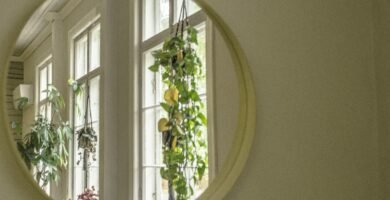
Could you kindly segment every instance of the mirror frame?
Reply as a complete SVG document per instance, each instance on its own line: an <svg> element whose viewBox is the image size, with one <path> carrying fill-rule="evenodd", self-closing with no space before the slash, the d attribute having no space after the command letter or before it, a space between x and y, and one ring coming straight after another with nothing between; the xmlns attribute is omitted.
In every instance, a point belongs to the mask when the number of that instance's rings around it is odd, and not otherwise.
<svg viewBox="0 0 390 200"><path fill-rule="evenodd" d="M206 0L193 0L198 4L211 20L221 34L228 48L234 63L237 80L238 80L240 105L239 109L238 122L234 137L235 139L224 163L214 179L199 199L204 200L215 200L224 199L224 198L232 188L244 169L250 153L255 135L256 119L256 99L255 90L250 71L250 67L246 56L237 38L229 27L221 17L211 6L207 4Z"/></svg>
<svg viewBox="0 0 390 200"><path fill-rule="evenodd" d="M235 70L238 82L240 98L239 119L237 127L234 135L235 139L224 163L219 172L199 199L204 200L214 200L223 199L232 188L246 165L255 135L256 119L256 100L255 89L253 83L247 58L239 42L229 27L213 8L207 4L206 0L193 0L200 6L220 32L228 48L234 62ZM47 199L51 199L38 185L31 175L24 163L15 145L10 145L17 158L17 163L20 165L23 172L36 190ZM8 124L9 120L7 111L5 108L5 103L4 99L6 84L6 75L9 70L7 66L0 78L4 86L0 88L0 94L4 96L0 98L1 102L0 114L4 116L4 121L0 123L0 126ZM6 130L9 142L13 144L14 142L11 132L10 126L0 127ZM7 64L11 59L11 55L9 55Z"/></svg>

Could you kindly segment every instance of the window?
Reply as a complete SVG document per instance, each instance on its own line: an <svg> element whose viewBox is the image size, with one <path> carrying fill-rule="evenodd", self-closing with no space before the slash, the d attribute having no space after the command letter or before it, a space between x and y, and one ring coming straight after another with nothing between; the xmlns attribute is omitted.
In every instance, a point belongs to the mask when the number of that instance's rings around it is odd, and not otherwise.
<svg viewBox="0 0 390 200"><path fill-rule="evenodd" d="M51 110L50 105L48 102L47 93L48 95L47 91L52 83L52 64L50 58L49 60L44 62L39 68L38 66L38 106L39 114L49 119L50 121L51 115Z"/></svg>
<svg viewBox="0 0 390 200"><path fill-rule="evenodd" d="M182 0L143 0L142 9L143 13L142 28L141 54L142 66L141 74L142 79L141 122L141 162L142 175L140 179L142 190L142 200L164 200L168 199L168 183L160 175L160 170L163 166L162 155L162 136L157 129L157 122L165 113L161 107L159 102L163 102L163 94L166 89L161 80L160 74L151 72L148 68L154 63L152 52L160 48L165 39L171 34L170 28L174 27L179 15ZM206 69L206 18L197 5L191 1L185 0L189 14L190 24L199 30L198 39L199 44L196 48L204 66ZM207 105L206 84L206 75L205 73L200 83L200 93L205 105ZM203 192L208 185L208 174L206 174L202 181L196 188L195 197Z"/></svg>
<svg viewBox="0 0 390 200"><path fill-rule="evenodd" d="M37 114L38 114L44 117L50 121L52 116L51 107L51 106L48 101L48 94L47 90L48 90L50 85L52 85L52 67L51 56L48 58L39 65L37 69L38 81L38 94L37 92L38 97L37 99L38 101L37 106L38 110ZM50 182L43 188L46 192L46 193L50 195Z"/></svg>
<svg viewBox="0 0 390 200"><path fill-rule="evenodd" d="M75 38L73 42L73 65L72 74L76 81L84 88L82 93L76 97L73 98L73 123L75 132L81 129L84 125L84 119L86 108L87 93L86 86L89 85L90 105L87 112L91 112L91 115L88 114L88 119L93 122L91 124L99 137L100 125L100 89L101 91L100 80L101 76L100 69L100 23L97 21L91 25ZM96 160L90 159L90 164L85 171L83 167L83 162L78 162L80 159L80 155L84 155L82 149L78 149L78 144L77 137L74 137L73 141L72 176L72 195L73 199L77 199L77 195L81 194L85 188L95 187L96 190L99 191L99 145L97 145L96 154Z"/></svg>

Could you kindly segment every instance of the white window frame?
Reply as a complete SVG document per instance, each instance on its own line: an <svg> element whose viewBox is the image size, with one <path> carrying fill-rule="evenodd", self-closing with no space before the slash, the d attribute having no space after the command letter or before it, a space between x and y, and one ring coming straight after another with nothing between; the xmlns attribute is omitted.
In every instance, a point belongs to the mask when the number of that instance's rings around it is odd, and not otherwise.
<svg viewBox="0 0 390 200"><path fill-rule="evenodd" d="M47 107L48 103L48 97L41 99L42 92L41 89L41 75L40 71L47 67L46 78L47 82L46 84L46 88L49 89L49 85L53 85L53 68L52 55L49 55L41 62L37 65L36 66L35 70L36 78L35 85L36 83L35 98L35 116L41 115L41 106L45 106L45 112L42 116L46 117L52 118L49 115ZM51 186L50 181L44 189L44 190L49 196L51 193ZM35 171L35 169L32 170Z"/></svg>
<svg viewBox="0 0 390 200"><path fill-rule="evenodd" d="M90 44L91 46L90 38L91 32L96 26L100 25L100 33L102 30L100 15L97 8L92 9L85 17L80 20L78 24L73 27L68 33L69 55L70 64L69 68L71 77L70 78L76 81L80 84L85 84L87 80L91 80L97 77L100 77L99 84L99 103L102 104L103 87L102 82L103 73L101 58L102 53L101 49L102 45L101 34L100 35L100 65L91 71L90 71ZM76 69L75 71L76 63L76 56L75 58L76 48L75 43L81 38L87 34L88 42L88 57L86 73L82 76L76 79ZM73 138L69 146L69 152L70 156L69 165L69 172L68 176L70 181L68 187L68 198L72 199L76 195L74 189L74 164L78 158L75 154L74 149L77 145ZM75 114L77 114L75 111L75 104L76 102L75 97L72 92L69 97L70 106L69 111L70 121L73 128L75 125ZM103 135L102 122L102 106L99 106L99 118L93 122L99 122L99 136L100 137ZM101 170L102 162L99 158L99 187L101 191L102 187L100 185L102 177L101 176ZM100 138L99 139L99 147L101 147L101 142Z"/></svg>
<svg viewBox="0 0 390 200"><path fill-rule="evenodd" d="M47 89L49 89L49 85L52 85L53 83L53 68L52 57L50 54L48 57L44 59L41 63L37 65L36 70L36 96L36 107L35 111L36 115L39 115L41 106L42 106L48 103L48 97L41 99L42 92L41 91L41 74L40 72L45 68L47 68L46 78L47 82ZM48 116L47 109L45 109L45 115L43 116L47 117ZM49 81L50 79L51 81L51 82Z"/></svg>
<svg viewBox="0 0 390 200"><path fill-rule="evenodd" d="M177 4L175 0L169 0L170 4L169 28L163 30L144 40L144 0L139 0L138 8L140 15L138 19L138 41L140 45L138 53L138 64L140 67L138 71L138 75L140 78L138 83L139 85L138 97L139 107L138 136L136 141L141 145L136 145L138 154L139 179L138 183L138 195L140 200L143 200L143 172L144 168L143 157L143 122L144 124L143 115L145 109L143 103L143 95L144 87L143 82L144 76L143 72L144 68L149 66L144 66L144 53L153 48L163 43L165 39L172 35L177 25L175 13ZM205 24L206 44L206 80L207 112L208 124L207 128L208 150L208 155L209 163L208 167L209 173L209 183L215 176L217 167L216 165L215 138L214 133L215 129L214 122L214 84L213 62L212 58L213 54L213 33L212 24L204 12L201 10L193 14L189 15L189 24L195 27L204 23ZM186 0L187 4L189 0Z"/></svg>

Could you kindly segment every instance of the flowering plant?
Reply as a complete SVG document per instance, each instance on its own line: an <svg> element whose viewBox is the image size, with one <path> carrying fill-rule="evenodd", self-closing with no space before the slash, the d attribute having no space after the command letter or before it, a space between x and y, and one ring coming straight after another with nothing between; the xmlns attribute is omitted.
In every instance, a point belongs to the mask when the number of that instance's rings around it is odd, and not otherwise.
<svg viewBox="0 0 390 200"><path fill-rule="evenodd" d="M78 200L98 200L98 194L97 194L94 186L92 186L91 189L87 188L85 190L82 194L78 195Z"/></svg>

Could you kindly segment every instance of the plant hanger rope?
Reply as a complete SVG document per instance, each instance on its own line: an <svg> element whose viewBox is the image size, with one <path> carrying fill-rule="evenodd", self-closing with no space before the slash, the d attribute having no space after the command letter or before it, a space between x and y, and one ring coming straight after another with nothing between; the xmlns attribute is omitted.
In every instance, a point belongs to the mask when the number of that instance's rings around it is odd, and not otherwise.
<svg viewBox="0 0 390 200"><path fill-rule="evenodd" d="M178 22L178 24L176 28L175 35L177 38L180 30L180 37L183 38L184 32L184 25L189 26L188 18L188 14L186 5L186 1L184 0L183 0L182 5L180 11ZM181 26L181 30L180 28Z"/></svg>
<svg viewBox="0 0 390 200"><path fill-rule="evenodd" d="M86 93L85 107L84 120L84 127L75 133L78 135L78 147L79 149L83 149L83 153L79 152L80 158L80 159L77 163L78 165L81 160L83 160L83 169L85 173L84 176L85 189L86 188L88 187L89 177L89 166L91 165L90 160L91 152L93 155L92 157L94 161L96 159L94 154L96 151L97 135L93 128L92 108L90 94L90 81L88 75L85 83Z"/></svg>
<svg viewBox="0 0 390 200"><path fill-rule="evenodd" d="M89 77L87 77L86 84L86 108L84 118L84 127L88 127L89 124L91 129L93 125L92 112L90 97L90 84ZM88 112L90 117L88 121ZM88 122L89 120L90 122L90 123Z"/></svg>

